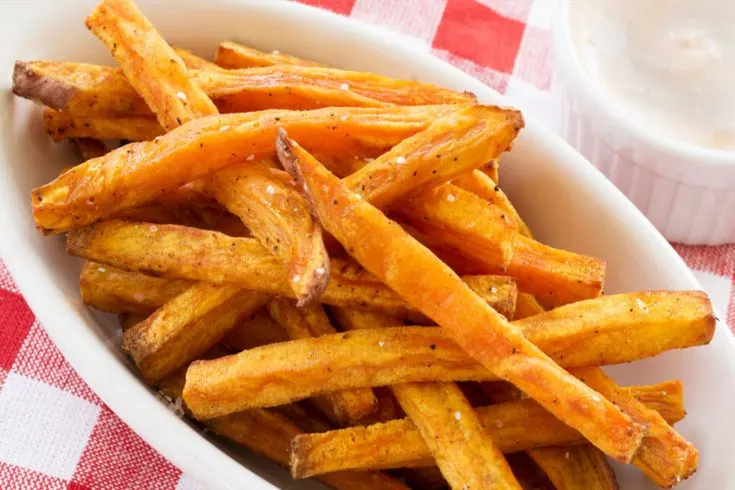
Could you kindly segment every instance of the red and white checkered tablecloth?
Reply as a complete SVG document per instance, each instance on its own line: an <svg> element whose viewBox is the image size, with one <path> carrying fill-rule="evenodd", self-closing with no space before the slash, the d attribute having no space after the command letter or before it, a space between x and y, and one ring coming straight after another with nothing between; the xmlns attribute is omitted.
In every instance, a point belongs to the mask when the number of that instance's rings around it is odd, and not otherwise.
<svg viewBox="0 0 735 490"><path fill-rule="evenodd" d="M110 411L72 369L35 319L0 259L0 488L11 490L44 489L199 489L203 487L171 464L144 442ZM300 0L306 3L397 31L417 39L430 51L510 97L517 106L540 118L554 129L558 124L549 91L551 85L550 0ZM735 330L735 245L712 247L677 246L677 250L693 270L730 326Z"/></svg>

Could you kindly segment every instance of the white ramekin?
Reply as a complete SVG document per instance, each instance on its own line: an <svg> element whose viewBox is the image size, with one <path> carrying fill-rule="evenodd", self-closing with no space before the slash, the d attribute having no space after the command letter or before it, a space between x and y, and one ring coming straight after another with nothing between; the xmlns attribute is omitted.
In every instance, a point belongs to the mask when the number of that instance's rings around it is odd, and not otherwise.
<svg viewBox="0 0 735 490"><path fill-rule="evenodd" d="M570 7L574 0L558 0L553 27L555 66L554 90L562 106L562 135L611 180L648 218L668 240L688 244L719 244L735 242L735 152L706 149L663 137L648 130L617 107L610 98L595 85L587 75L577 55L572 37Z"/></svg>

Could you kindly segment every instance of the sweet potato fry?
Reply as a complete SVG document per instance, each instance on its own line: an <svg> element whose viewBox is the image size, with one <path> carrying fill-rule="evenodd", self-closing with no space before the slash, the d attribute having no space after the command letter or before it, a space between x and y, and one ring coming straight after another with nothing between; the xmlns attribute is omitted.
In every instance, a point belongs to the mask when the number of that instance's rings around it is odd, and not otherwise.
<svg viewBox="0 0 735 490"><path fill-rule="evenodd" d="M74 138L72 141L83 161L100 157L106 154L108 150L103 141L91 138Z"/></svg>
<svg viewBox="0 0 735 490"><path fill-rule="evenodd" d="M403 141L368 165L346 178L344 184L376 207L383 208L422 188L443 182L477 167L478 163L498 156L507 149L525 124L519 112L492 106L470 106L459 110L435 122L427 129Z"/></svg>
<svg viewBox="0 0 735 490"><path fill-rule="evenodd" d="M113 117L76 115L68 112L60 112L46 107L43 117L46 131L53 140L61 141L67 138L89 138L101 140L116 139L123 139L133 141L143 141L152 139L164 133L163 129L157 121L151 117L145 116L134 116L121 118Z"/></svg>
<svg viewBox="0 0 735 490"><path fill-rule="evenodd" d="M474 410L455 383L407 383L390 386L391 390L403 409L415 424L434 457L442 473L453 488L462 488L466 484L472 488L482 488L491 482L499 488L519 488L507 462L489 437L483 432ZM395 321L389 317L351 310L335 309L335 315L345 330L385 328Z"/></svg>
<svg viewBox="0 0 735 490"><path fill-rule="evenodd" d="M596 448L588 444L578 446L538 448L528 451L528 454L547 476L557 490L619 490L615 475L604 454Z"/></svg>
<svg viewBox="0 0 735 490"><path fill-rule="evenodd" d="M434 464L431 454L415 426L408 418L363 427L355 427L322 433L297 436L293 442L291 452L291 470L294 477L299 478L348 469L384 469L402 467L426 467ZM531 400L528 399L475 408L477 415L486 432L490 434L498 448L507 454L539 447L578 445L586 442L583 436L557 419ZM625 388L631 395L636 396L641 388L647 395L652 391L661 396L655 403L658 407L666 405L669 413L683 414L682 399L674 394L665 394L659 389L633 386ZM667 420L673 424L678 418Z"/></svg>
<svg viewBox="0 0 735 490"><path fill-rule="evenodd" d="M268 303L267 308L270 314L283 329L290 339L300 339L317 337L337 333L337 331L331 324L321 305L314 304L299 308L290 300L283 298L274 298ZM377 401L371 389L366 389L350 390L331 393L324 395L325 400L330 406L329 415L333 415L340 425L353 425L377 409Z"/></svg>
<svg viewBox="0 0 735 490"><path fill-rule="evenodd" d="M471 359L442 329L423 327L405 327L358 331L268 346L212 361L192 363L187 373L187 402L197 417L206 418L252 407L277 405L331 391L410 382L475 381L495 380L499 377ZM703 292L662 292L615 295L573 304L513 323L515 329L566 368L585 367L627 362L657 355L666 350L707 344L715 331L711 307ZM647 315L629 315L627 306L645 297L649 309ZM349 376L336 376L332 373L349 373Z"/></svg>
<svg viewBox="0 0 735 490"><path fill-rule="evenodd" d="M303 196L291 185L275 176L263 162L246 162L231 166L207 179L205 188L224 206L239 217L261 243L267 248L285 265L289 281L301 307L319 298L326 288L330 278L330 263L322 238L321 227L312 217Z"/></svg>
<svg viewBox="0 0 735 490"><path fill-rule="evenodd" d="M698 462L698 453L695 447L675 431L664 419L659 413L648 408L639 401L628 396L625 391L621 388L599 368L583 368L571 372L609 398L633 418L641 423L645 423L649 429L633 462L638 467L656 484L664 488L669 488L688 478L696 471Z"/></svg>
<svg viewBox="0 0 735 490"><path fill-rule="evenodd" d="M114 267L93 262L86 262L82 270L80 278L80 287L81 297L84 303L106 312L119 313L133 313L147 315L185 291L192 286L193 282L185 280L170 280L153 277L138 273L125 271Z"/></svg>
<svg viewBox="0 0 735 490"><path fill-rule="evenodd" d="M415 228L426 234L434 235L442 242L450 246L460 248L465 255L494 265L498 272L503 273L510 262L514 251L517 233L517 225L502 208L488 203L475 195L451 184L445 184L425 190L396 206L396 213Z"/></svg>
<svg viewBox="0 0 735 490"><path fill-rule="evenodd" d="M305 432L293 421L278 413L267 410L255 409L207 421L206 427L217 434L244 446L283 467L288 467L290 455L289 450L292 439ZM402 482L382 472L341 471L317 477L320 481L337 490L372 490L377 488L391 490L410 490ZM181 397L183 386L183 373L170 376L161 381L161 390L172 399L177 399Z"/></svg>
<svg viewBox="0 0 735 490"><path fill-rule="evenodd" d="M271 316L264 307L262 309L251 315L243 320L233 329L224 336L221 343L236 352L274 343L287 341L288 338L282 328Z"/></svg>
<svg viewBox="0 0 735 490"><path fill-rule="evenodd" d="M460 390L454 383L432 383L428 384L408 383L393 386L393 393L427 445L442 473L454 490L473 488L521 489L503 455L493 442L489 434L485 433L477 415Z"/></svg>
<svg viewBox="0 0 735 490"><path fill-rule="evenodd" d="M124 269L173 278L191 279L220 284L235 284L244 289L254 290L283 296L294 297L284 266L254 239L231 237L217 232L172 225L158 225L111 220L70 232L67 237L67 250L71 254ZM321 299L326 303L349 308L376 310L398 318L426 322L426 318L373 276L355 265L343 260L335 259L331 264L331 280ZM512 279L496 276L469 277L467 284L502 313L510 315L515 305L516 289Z"/></svg>
<svg viewBox="0 0 735 490"><path fill-rule="evenodd" d="M38 227L47 231L64 231L94 222L122 209L136 207L176 189L184 184L218 171L231 164L246 160L249 155L259 156L272 154L277 127L284 127L300 138L307 148L362 153L370 149L379 151L394 145L428 126L432 120L457 109L449 106L405 107L388 110L337 108L306 112L294 111L276 111L208 117L190 122L152 141L131 144L75 167L52 182L32 191L33 212ZM346 121L341 120L342 115L348 117Z"/></svg>
<svg viewBox="0 0 735 490"><path fill-rule="evenodd" d="M320 67L310 67L282 65L241 70L203 69L189 71L190 84L200 94L195 97L181 87L180 71L187 73L179 57L169 48L146 49L146 53L116 55L119 62L128 64L128 71L79 63L47 62L17 62L14 77L16 95L39 101L54 109L79 115L112 117L117 116L146 116L151 114L151 110L140 104L140 94L155 114L164 114L157 109L164 103L168 114L183 110L209 110L213 108L199 103L188 105L188 101L208 97L214 101L221 112L228 113L275 109L307 110L325 107L384 107L396 105L471 104L476 101L473 96L414 81L394 79L373 74ZM152 73L153 78L142 77L142 63L146 60L160 59L165 56L165 70ZM160 92L140 91L140 83L149 84L154 80L160 83L165 77L170 86L160 86ZM168 131L178 124L175 117L165 116L171 120L161 122ZM118 46L130 44L136 36L120 39ZM127 101L113 100L113 88L118 97L128 97ZM77 72L86 72L90 78L81 80ZM177 106L171 105L170 94L181 103ZM150 33L140 30L137 36L146 36L147 42ZM128 81L137 91L124 87ZM130 70L134 70L136 78L130 79ZM96 83L99 79L111 84ZM116 37L120 34L104 31ZM185 94L185 98L178 97L177 93ZM115 53L123 53L119 48Z"/></svg>
<svg viewBox="0 0 735 490"><path fill-rule="evenodd" d="M165 42L157 31L130 0L102 0L87 18L85 24L98 38L104 42L121 65L126 78L147 103L167 131L175 128L188 121L204 115L217 114L217 109L207 95L190 81L184 63L170 46Z"/></svg>
<svg viewBox="0 0 735 490"><path fill-rule="evenodd" d="M150 384L155 384L161 379L198 358L215 344L244 318L263 306L269 299L267 294L241 290L235 286L217 286L205 283L200 283L191 287L164 305L143 322L124 333L122 347L131 357L146 381Z"/></svg>
<svg viewBox="0 0 735 490"><path fill-rule="evenodd" d="M502 208L518 226L520 233L525 236L532 237L530 230L521 218L510 201L505 194L495 182L485 173L480 170L466 173L453 180L453 184L467 191L472 193L485 200Z"/></svg>
<svg viewBox="0 0 735 490"><path fill-rule="evenodd" d="M172 46L174 51L184 63L188 70L198 70L202 69L213 70L217 70L221 68L218 65L194 54L188 50L177 46Z"/></svg>
<svg viewBox="0 0 735 490"><path fill-rule="evenodd" d="M514 314L514 319L518 320L546 312L545 310L532 295L525 293L519 293L517 297L516 308Z"/></svg>
<svg viewBox="0 0 735 490"><path fill-rule="evenodd" d="M525 453L546 475L556 489L577 490L618 490L615 475L605 456L600 450L589 444L583 444L572 448L566 447L532 448ZM507 383L492 383L492 389L487 389L488 383L483 383L484 391L494 403L500 403L524 399L523 394L513 386ZM629 396L627 390L623 396Z"/></svg>
<svg viewBox="0 0 735 490"><path fill-rule="evenodd" d="M305 150L287 138L285 130L281 129L275 146L282 164L304 187L315 213L326 230L332 234L365 269L373 273L411 304L438 323L475 359L507 381L511 382L562 420L580 431L595 445L614 458L626 462L632 459L645 433L645 427L636 423L613 404L562 369L514 328L499 314L466 287L459 276L424 247L378 210L351 192Z"/></svg>
<svg viewBox="0 0 735 490"><path fill-rule="evenodd" d="M268 53L237 43L230 41L224 41L218 45L215 55L215 63L222 68L231 69L258 67L277 65L322 66L326 66L312 61L281 53L275 50Z"/></svg>

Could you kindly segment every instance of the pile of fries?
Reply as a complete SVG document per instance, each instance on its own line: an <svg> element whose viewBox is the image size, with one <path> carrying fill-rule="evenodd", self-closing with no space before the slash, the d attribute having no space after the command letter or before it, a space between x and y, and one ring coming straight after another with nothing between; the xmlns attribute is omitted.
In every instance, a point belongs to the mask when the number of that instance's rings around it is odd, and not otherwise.
<svg viewBox="0 0 735 490"><path fill-rule="evenodd" d="M671 427L685 415L679 381L646 386L618 386L599 366L640 360L669 350L708 344L715 331L710 300L698 291L654 291L602 296L605 261L538 243L499 186L498 161L524 126L521 114L513 109L481 105L470 95L416 82L338 69L276 52L268 53L223 41L211 63L181 48L171 48L130 0L103 0L86 19L86 25L110 50L120 68L51 61L17 62L14 74L14 93L45 105L44 122L53 140L72 140L85 160L31 193L36 226L45 233L67 232L68 253L86 260L81 276L81 297L91 307L121 315L122 345L147 384L184 403L186 414L216 433L291 469L294 478L316 477L335 489L450 488L458 490L545 488L590 490L618 488L605 456L635 465L658 486L670 488L696 471L698 451Z"/></svg>

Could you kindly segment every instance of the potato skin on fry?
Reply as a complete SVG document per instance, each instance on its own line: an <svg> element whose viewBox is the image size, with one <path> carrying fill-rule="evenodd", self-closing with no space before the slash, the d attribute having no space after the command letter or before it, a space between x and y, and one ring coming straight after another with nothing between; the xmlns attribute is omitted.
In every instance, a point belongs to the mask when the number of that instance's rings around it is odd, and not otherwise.
<svg viewBox="0 0 735 490"><path fill-rule="evenodd" d="M475 362L439 328L405 327L376 330L364 330L268 346L213 361L199 361L192 364L187 372L186 399L195 416L203 419L256 406L272 406L335 390L410 382L494 380L498 377ZM570 368L628 362L656 355L666 350L706 344L712 338L714 327L711 306L703 292L659 292L615 295L570 305L513 323L514 327L561 365ZM648 315L629 317L624 313L644 297L649 305ZM676 307L677 321L670 321L670 312ZM349 372L350 376L334 376L343 372Z"/></svg>
<svg viewBox="0 0 735 490"><path fill-rule="evenodd" d="M316 434L299 435L294 439L291 450L291 472L296 479L347 469L375 470L402 467L427 467L435 464L430 452L415 426L408 417L365 427L355 427ZM501 451L507 454L542 447L585 444L583 436L557 419L531 400L526 399L475 408L483 428L492 438ZM633 386L624 388L635 398L642 390L649 401L659 407L665 407L667 413L674 413L683 416L681 393L667 393L660 384L653 387L643 387ZM649 390L657 394L655 400L648 394ZM677 422L680 418L668 418L669 423Z"/></svg>

